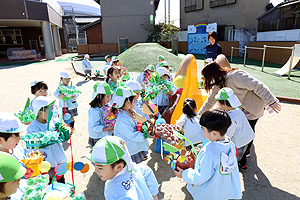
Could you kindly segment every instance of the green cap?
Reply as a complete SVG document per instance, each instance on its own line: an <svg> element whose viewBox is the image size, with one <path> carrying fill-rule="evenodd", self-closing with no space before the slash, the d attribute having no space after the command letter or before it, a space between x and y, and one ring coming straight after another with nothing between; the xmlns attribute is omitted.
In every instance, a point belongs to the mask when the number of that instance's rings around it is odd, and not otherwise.
<svg viewBox="0 0 300 200"><path fill-rule="evenodd" d="M21 178L25 175L26 171L26 169L22 166L20 164L14 157L9 154L4 152L0 152L0 161L1 159L0 166L0 182L8 182L17 180Z"/></svg>
<svg viewBox="0 0 300 200"><path fill-rule="evenodd" d="M98 94L112 95L113 93L110 87L106 82L102 81L98 82L93 86L92 100L90 101L93 101Z"/></svg>

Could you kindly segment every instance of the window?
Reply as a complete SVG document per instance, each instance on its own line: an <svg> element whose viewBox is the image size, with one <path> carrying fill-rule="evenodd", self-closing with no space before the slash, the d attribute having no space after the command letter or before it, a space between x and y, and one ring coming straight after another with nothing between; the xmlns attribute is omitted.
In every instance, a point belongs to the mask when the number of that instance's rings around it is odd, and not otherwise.
<svg viewBox="0 0 300 200"><path fill-rule="evenodd" d="M21 30L19 29L0 29L0 45L22 45L23 43L22 39Z"/></svg>
<svg viewBox="0 0 300 200"><path fill-rule="evenodd" d="M236 0L210 0L210 8L212 8L226 5L231 4L235 4L236 2Z"/></svg>
<svg viewBox="0 0 300 200"><path fill-rule="evenodd" d="M202 10L203 9L204 1L205 0L185 0L185 12L190 12L198 10Z"/></svg>

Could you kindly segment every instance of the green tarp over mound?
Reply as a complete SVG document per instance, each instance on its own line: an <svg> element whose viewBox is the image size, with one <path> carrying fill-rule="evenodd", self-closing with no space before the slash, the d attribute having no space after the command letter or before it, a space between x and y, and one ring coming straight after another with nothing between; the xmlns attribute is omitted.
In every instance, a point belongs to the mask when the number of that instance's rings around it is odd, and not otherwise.
<svg viewBox="0 0 300 200"><path fill-rule="evenodd" d="M119 58L121 61L123 66L125 66L129 71L134 72L132 71L140 72L144 70L149 64L151 64L155 66L157 65L157 59L158 55L163 55L168 63L168 64L174 68L173 72L176 72L182 60L181 58L173 54L168 52L168 50L164 47L156 43L140 43L133 46L121 54L120 54Z"/></svg>

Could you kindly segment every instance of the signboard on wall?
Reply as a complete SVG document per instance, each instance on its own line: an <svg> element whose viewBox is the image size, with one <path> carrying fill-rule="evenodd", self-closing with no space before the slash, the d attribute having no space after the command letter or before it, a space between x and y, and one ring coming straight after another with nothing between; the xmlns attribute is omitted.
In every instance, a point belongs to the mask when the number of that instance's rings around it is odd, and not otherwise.
<svg viewBox="0 0 300 200"><path fill-rule="evenodd" d="M198 23L200 24L193 25L189 25L188 28L188 53L195 54L205 54L205 47L209 44L207 36L208 33L212 31L216 31L217 33L217 25L216 23L208 24L202 23Z"/></svg>

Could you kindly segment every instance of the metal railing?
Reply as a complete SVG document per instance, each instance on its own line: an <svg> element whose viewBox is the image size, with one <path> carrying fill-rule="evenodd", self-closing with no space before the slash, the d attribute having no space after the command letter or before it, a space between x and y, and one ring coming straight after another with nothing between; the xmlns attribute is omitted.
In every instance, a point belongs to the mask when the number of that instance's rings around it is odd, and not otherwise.
<svg viewBox="0 0 300 200"><path fill-rule="evenodd" d="M264 47L263 48L257 47L250 47L246 46L243 48L241 48L231 47L231 61L232 63L233 50L236 49L243 49L244 51L244 61L243 65L246 66L247 50L248 49L264 50L263 51L263 53L262 66L261 70L263 73L264 69L265 57L267 48L271 48L284 49L288 49L292 50L290 60L289 66L288 79L290 79L290 77L292 66L293 59L294 55L295 47L289 47L273 46L264 45Z"/></svg>

